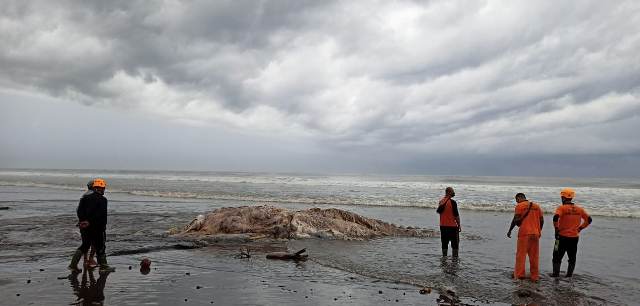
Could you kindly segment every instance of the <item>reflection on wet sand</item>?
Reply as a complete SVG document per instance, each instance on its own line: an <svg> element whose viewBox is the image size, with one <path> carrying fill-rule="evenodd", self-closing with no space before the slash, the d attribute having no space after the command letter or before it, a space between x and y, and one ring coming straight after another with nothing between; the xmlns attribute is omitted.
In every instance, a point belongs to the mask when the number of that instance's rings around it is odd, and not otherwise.
<svg viewBox="0 0 640 306"><path fill-rule="evenodd" d="M459 259L457 258L453 258L450 263L446 257L442 257L440 266L442 270L443 275L457 276L459 268Z"/></svg>
<svg viewBox="0 0 640 306"><path fill-rule="evenodd" d="M74 293L77 297L77 298L73 305L102 305L105 298L104 293L107 278L110 273L100 273L96 282L93 270L89 270L85 269L82 274L82 279L78 282L78 275L81 273L73 273L69 275L69 281Z"/></svg>
<svg viewBox="0 0 640 306"><path fill-rule="evenodd" d="M436 300L438 305L439 306L474 306L471 304L463 303L454 295L440 294Z"/></svg>
<svg viewBox="0 0 640 306"><path fill-rule="evenodd" d="M458 276L459 264L459 258L453 257L449 262L448 257L442 257L440 265L444 277L455 278ZM451 290L443 289L444 292L441 293L436 300L439 306L447 306L468 305L461 302L459 298L457 297L455 292Z"/></svg>

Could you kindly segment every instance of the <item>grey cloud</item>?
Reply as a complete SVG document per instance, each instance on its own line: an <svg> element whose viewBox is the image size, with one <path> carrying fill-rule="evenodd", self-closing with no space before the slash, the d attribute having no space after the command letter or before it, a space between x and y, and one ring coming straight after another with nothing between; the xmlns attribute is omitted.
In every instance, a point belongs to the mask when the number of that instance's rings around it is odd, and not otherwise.
<svg viewBox="0 0 640 306"><path fill-rule="evenodd" d="M42 2L3 1L0 17L0 38L5 44L0 49L0 87L21 90L34 90L88 104L141 111L169 118L221 125L251 133L279 133L295 131L328 147L343 148L401 147L421 154L448 151L506 153L501 148L511 143L536 143L533 149L542 154L563 154L572 151L554 142L565 133L589 140L587 145L574 141L583 151L600 154L616 153L637 154L640 150L639 141L618 136L612 131L621 126L636 128L640 109L640 29L639 4L632 1L615 2L589 1L579 3L546 1L531 2L383 1L359 2L306 1L151 1L78 1Z"/></svg>

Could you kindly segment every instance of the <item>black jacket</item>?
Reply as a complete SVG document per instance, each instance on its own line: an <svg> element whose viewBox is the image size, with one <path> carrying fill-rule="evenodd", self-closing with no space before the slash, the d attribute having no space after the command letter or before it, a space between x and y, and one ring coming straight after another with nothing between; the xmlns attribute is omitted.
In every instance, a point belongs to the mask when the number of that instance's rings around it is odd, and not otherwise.
<svg viewBox="0 0 640 306"><path fill-rule="evenodd" d="M95 229L103 230L106 228L107 220L107 199L102 195L96 192L90 193L85 193L80 200L77 210L77 214L79 221L89 221L89 229Z"/></svg>

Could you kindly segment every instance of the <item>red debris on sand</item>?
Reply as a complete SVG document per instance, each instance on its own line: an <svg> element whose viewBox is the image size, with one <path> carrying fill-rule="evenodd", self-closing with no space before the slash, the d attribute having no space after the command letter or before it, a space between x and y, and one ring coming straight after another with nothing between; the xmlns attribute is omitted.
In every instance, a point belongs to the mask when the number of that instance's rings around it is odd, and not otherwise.
<svg viewBox="0 0 640 306"><path fill-rule="evenodd" d="M146 258L143 258L140 264L141 268L148 269L149 269L151 264L151 260L150 259L145 257Z"/></svg>

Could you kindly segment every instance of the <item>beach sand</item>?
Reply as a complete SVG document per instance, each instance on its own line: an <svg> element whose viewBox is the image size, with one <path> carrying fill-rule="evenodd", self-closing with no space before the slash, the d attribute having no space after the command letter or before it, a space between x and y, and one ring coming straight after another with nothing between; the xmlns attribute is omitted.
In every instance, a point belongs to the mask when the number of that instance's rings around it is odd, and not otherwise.
<svg viewBox="0 0 640 306"><path fill-rule="evenodd" d="M209 304L224 305L333 305L350 304L354 305L393 304L401 305L414 304L435 304L440 297L435 294L421 295L414 286L384 282L335 269L327 268L312 262L296 263L284 261L267 261L262 254L255 252L253 257L248 259L238 259L233 256L238 252L234 249L212 247L198 250L161 251L146 255L153 258L152 269L146 276L140 272L137 265L141 256L117 256L111 258L111 263L119 269L115 273L100 275L98 271L71 275L63 268L68 262L60 258L40 260L36 263L13 263L10 268L2 264L2 280L0 288L3 298L2 305L16 305L43 304L52 305L87 304L99 302L109 305L201 305Z"/></svg>

